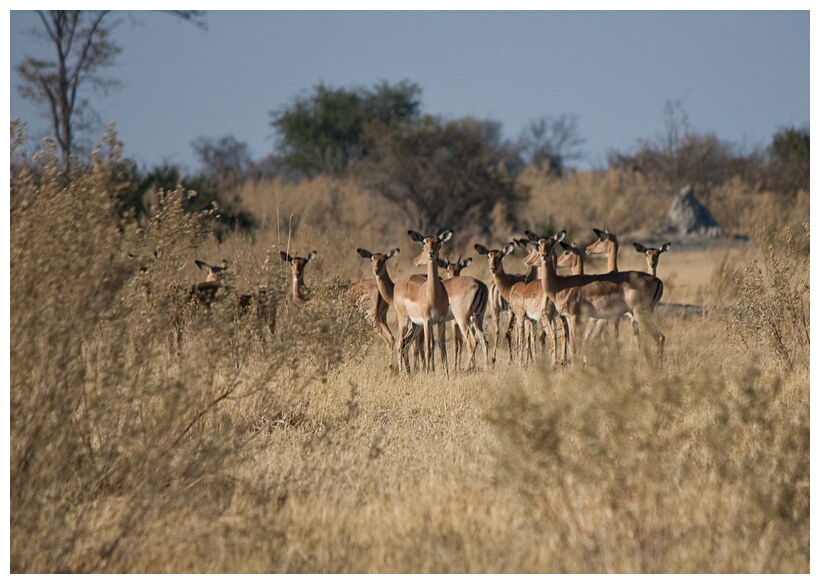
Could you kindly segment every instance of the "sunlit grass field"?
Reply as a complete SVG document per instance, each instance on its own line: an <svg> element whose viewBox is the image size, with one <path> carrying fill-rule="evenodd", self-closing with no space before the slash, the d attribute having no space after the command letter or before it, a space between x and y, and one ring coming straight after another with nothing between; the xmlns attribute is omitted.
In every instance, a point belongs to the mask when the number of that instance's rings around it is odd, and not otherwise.
<svg viewBox="0 0 820 584"><path fill-rule="evenodd" d="M207 233L208 218L182 213L183 189L158 196L153 217L136 228L111 222L109 198L118 181L111 160L103 160L64 189L58 172L36 180L24 173L11 178L11 494L10 555L12 572L587 573L644 573L809 572L809 483L808 196L802 218L792 208L774 215L767 198L754 193L754 210L740 188L720 200L744 208L748 246L674 247L661 257L658 275L665 281L664 303L715 307L701 316L658 313L657 324L666 337L665 359L660 367L644 359L623 326L619 354L605 338L588 349L588 364L554 370L546 353L522 370L501 346L497 365L488 368L479 354L477 370L404 374L345 289L351 280L373 277L368 264L354 249L403 250L388 268L393 279L421 270L411 265L418 248L395 211L344 181L246 184L239 198L263 222L255 235L229 234L222 242ZM534 184L529 210L535 224L562 222L580 242L593 239L592 226L632 232L651 215L622 223L602 210L589 221L579 212L549 204L550 218L538 209L549 200L574 200L614 179L580 176L577 197L568 197L572 182ZM193 260L228 261L230 279L209 312L185 313L183 343L172 342L179 291L204 278ZM277 325L271 336L251 314L237 316L231 295L263 286L277 299ZM472 251L474 242L496 247L519 233L495 233L491 242L463 229L446 252L475 258L466 273L490 282L485 259ZM303 305L290 299L287 267L277 253L318 253L304 274L313 298ZM645 269L644 257L623 241L620 269ZM505 261L509 271L523 271L520 252ZM590 261L588 272L603 271L604 264ZM637 195L649 200L652 190L644 185ZM396 331L393 309L387 322Z"/></svg>

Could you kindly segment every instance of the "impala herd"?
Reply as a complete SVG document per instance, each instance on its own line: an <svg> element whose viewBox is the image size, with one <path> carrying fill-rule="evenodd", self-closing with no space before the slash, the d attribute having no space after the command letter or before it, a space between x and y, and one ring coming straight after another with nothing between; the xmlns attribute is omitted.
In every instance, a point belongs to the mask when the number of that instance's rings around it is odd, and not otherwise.
<svg viewBox="0 0 820 584"><path fill-rule="evenodd" d="M665 338L654 323L654 311L663 294L663 282L656 276L659 255L671 249L669 242L655 249L634 242L635 250L645 255L649 272L618 270L617 257L620 245L615 234L595 228L597 239L585 248L564 242L565 230L551 236L526 232L527 238L508 243L501 249L491 249L476 243L474 249L487 258L492 281L489 286L476 278L461 275L461 271L472 263L472 257L451 262L442 255L442 246L452 238L452 230L426 236L411 229L407 234L422 248L412 263L427 270L425 274L414 274L393 281L387 271L387 262L399 254L398 247L382 253L360 248L355 251L370 262L374 278L353 282L349 289L392 355L396 356L399 371L410 371L409 351L412 345L415 365L435 372L435 350L438 346L440 366L449 377L445 338L446 322L451 321L455 368L461 367L461 354L466 343L469 370L475 367L475 352L480 343L487 366L496 363L503 314L510 314L505 336L511 362L516 352L519 364L536 358L538 345L549 345L553 366L568 365L579 357L586 361L585 346L612 322L615 350L618 350L618 324L625 315L632 321L632 331L639 346L650 356L645 340L647 334L655 344L655 360L662 360ZM191 288L191 297L208 306L213 299L228 265L211 265L196 259L196 265L207 273L206 279ZM304 269L317 256L314 250L304 258L280 252L281 259L291 265L293 302L302 303L311 300L304 286ZM253 303L266 328L273 334L276 314L274 305L266 300L264 289L238 296L237 312L242 315ZM526 275L506 272L503 261L518 245L528 251L523 263L530 268ZM607 258L607 272L599 274L584 274L584 256L602 254ZM490 356L483 324L486 311L495 325L495 342ZM398 330L395 338L387 323L387 312L392 305L397 315ZM558 275L557 269L569 269L569 275ZM447 278L440 277L439 269L446 271ZM513 335L517 350L513 350Z"/></svg>

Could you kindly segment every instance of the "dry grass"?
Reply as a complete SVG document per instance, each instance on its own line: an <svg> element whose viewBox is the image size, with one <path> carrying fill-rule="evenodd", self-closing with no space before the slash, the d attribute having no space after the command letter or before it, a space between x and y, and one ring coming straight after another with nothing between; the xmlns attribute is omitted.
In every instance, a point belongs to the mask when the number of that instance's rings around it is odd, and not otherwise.
<svg viewBox="0 0 820 584"><path fill-rule="evenodd" d="M376 572L809 572L809 345L799 340L799 327L783 336L790 362L777 357L750 320L658 318L667 339L666 362L651 368L626 341L619 358L601 346L590 366L555 372L540 365L522 371L503 362L495 369L453 374L397 376L384 348L343 289L347 277L372 277L354 248L404 248L390 274L410 273L414 247L393 214L348 184L319 180L297 186L273 183L245 187L243 203L263 218L264 226L253 239L234 234L220 244L208 234L209 216L191 217L178 212L183 190L165 193L164 205L142 229L118 228L111 215L110 196L117 184L112 160L102 160L63 189L60 177L13 176L11 212L11 496L10 555L12 572ZM658 274L666 281L665 302L734 305L761 289L761 309L772 311L774 267L753 248L671 252L663 256ZM210 313L186 313L184 343L174 354L168 345L177 291L202 278L193 259L229 260L233 279ZM289 214L295 221L290 252L318 251L304 278L316 297L303 306L286 300L289 285L276 245L287 241ZM235 321L231 294L265 284L278 302L277 331L268 336L251 314ZM794 230L791 271L808 275L807 233ZM600 217L575 216L568 205L548 216L587 231ZM596 177L578 176L583 188L560 183L565 196L596 198ZM754 289L743 271L754 259L763 275ZM623 249L623 267L644 268L640 254ZM487 280L486 267L479 259L469 271Z"/></svg>

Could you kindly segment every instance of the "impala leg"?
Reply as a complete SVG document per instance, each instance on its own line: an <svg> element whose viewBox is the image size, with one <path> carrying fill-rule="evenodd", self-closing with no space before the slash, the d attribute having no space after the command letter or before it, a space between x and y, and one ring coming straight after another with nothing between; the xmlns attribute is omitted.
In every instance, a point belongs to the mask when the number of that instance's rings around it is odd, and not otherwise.
<svg viewBox="0 0 820 584"><path fill-rule="evenodd" d="M498 344L500 337L500 319L501 313L491 309L490 319L495 325L495 334L492 358L493 365L496 361L497 354Z"/></svg>
<svg viewBox="0 0 820 584"><path fill-rule="evenodd" d="M392 356L392 350L395 344L395 340L387 324L383 321L378 321L376 327L377 333L385 342Z"/></svg>
<svg viewBox="0 0 820 584"><path fill-rule="evenodd" d="M562 348L562 365L565 366L569 363L569 358L568 354L569 348L569 326L568 321L565 315L559 313L558 317L562 338L561 344Z"/></svg>
<svg viewBox="0 0 820 584"><path fill-rule="evenodd" d="M516 320L515 324L519 366L523 366L525 363L525 351L527 348L525 338L526 316L522 317L516 314Z"/></svg>
<svg viewBox="0 0 820 584"><path fill-rule="evenodd" d="M663 361L663 354L665 342L665 337L655 325L651 310L643 309L635 312L634 316L638 322L639 329L645 329L655 342L657 350L656 359L656 363L659 364ZM647 347L645 353L649 359L649 351Z"/></svg>
<svg viewBox="0 0 820 584"><path fill-rule="evenodd" d="M431 329L430 331L431 324L429 319L424 321L423 325L424 339L425 372L435 371L435 365L433 359L433 353L432 349L433 345L433 337Z"/></svg>
<svg viewBox="0 0 820 584"><path fill-rule="evenodd" d="M460 364L463 341L463 337L460 328L454 320L449 328L451 328L454 346L454 372L460 369Z"/></svg>
<svg viewBox="0 0 820 584"><path fill-rule="evenodd" d="M551 348L553 366L556 366L557 362L557 348L556 329L553 325L552 319L548 314L544 313L541 319L541 324L546 336L550 343L550 350Z"/></svg>
<svg viewBox="0 0 820 584"><path fill-rule="evenodd" d="M516 318L514 312L510 309L510 318L508 322L508 326L505 335L507 341L509 356L509 361L512 365L513 361L513 355L512 336L514 326L517 335L517 327Z"/></svg>
<svg viewBox="0 0 820 584"><path fill-rule="evenodd" d="M481 343L485 357L486 368L490 366L489 355L485 331L484 332L483 318L480 316L471 321L471 329L477 341Z"/></svg>
<svg viewBox="0 0 820 584"><path fill-rule="evenodd" d="M475 356L474 356L476 345L476 341L475 337L472 333L469 319L463 319L461 320L456 320L454 324L454 328L462 338L462 342L466 342L468 353L468 360L466 368L473 368L475 364Z"/></svg>
<svg viewBox="0 0 820 584"><path fill-rule="evenodd" d="M408 331L406 329L407 325L407 321L399 315L398 320L398 336L397 341L398 369L399 373L405 370L403 367L404 364L409 375L410 369L406 351L409 344Z"/></svg>
<svg viewBox="0 0 820 584"><path fill-rule="evenodd" d="M446 327L444 322L442 322L437 324L438 334L438 345L439 343L441 362L446 376L449 380L449 373L447 361L445 338L445 333ZM432 353L431 358L432 360Z"/></svg>
<svg viewBox="0 0 820 584"><path fill-rule="evenodd" d="M580 329L581 322L580 319L580 315L572 315L568 317L569 341L569 350L570 354L569 361L573 365L577 355L577 335Z"/></svg>

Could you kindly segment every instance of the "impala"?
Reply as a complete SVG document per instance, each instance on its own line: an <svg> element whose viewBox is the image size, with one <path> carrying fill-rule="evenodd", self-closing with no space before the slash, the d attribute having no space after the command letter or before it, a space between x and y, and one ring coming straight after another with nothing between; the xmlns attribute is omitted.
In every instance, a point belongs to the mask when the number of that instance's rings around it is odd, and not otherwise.
<svg viewBox="0 0 820 584"><path fill-rule="evenodd" d="M585 250L587 255L604 254L607 260L607 271L611 273L619 272L617 260L619 245L617 236L607 230L602 230L593 228L593 230L599 238L589 245ZM613 327L616 350L619 350L619 332L620 320L613 322ZM604 322L599 322L591 332L590 338L594 338L600 331L603 327ZM636 334L636 325L631 313L627 313L632 322L633 334ZM654 310L656 305L652 305ZM655 272L651 275L655 276Z"/></svg>
<svg viewBox="0 0 820 584"><path fill-rule="evenodd" d="M223 259L222 261L222 265L212 265L200 260L195 260L195 264L202 270L206 272L205 282L220 282L227 269L227 260Z"/></svg>
<svg viewBox="0 0 820 584"><path fill-rule="evenodd" d="M584 320L593 319L615 320L630 311L638 325L637 331L648 332L657 345L657 360L662 359L665 338L654 323L653 310L663 293L663 283L657 278L642 272L614 272L605 274L561 276L557 275L552 257L553 246L564 239L566 232L562 231L551 237L542 237L528 231L528 237L535 242L538 253L538 262L542 266L541 281L544 291L554 303L557 310L568 315L570 355L576 356L576 338Z"/></svg>
<svg viewBox="0 0 820 584"><path fill-rule="evenodd" d="M394 284L387 271L387 261L400 253L399 248L395 248L386 253L374 253L359 247L356 252L362 257L370 260L375 278L373 282L380 300L386 307L394 305ZM420 356L423 362L423 347L418 346L418 341L423 338L421 329L416 324L407 329L408 342L412 339L416 341L416 347L414 353L417 367ZM391 333L391 352L396 343ZM409 371L409 361L405 361L405 365ZM383 310L386 318L387 308ZM401 360L401 352L398 356Z"/></svg>
<svg viewBox="0 0 820 584"><path fill-rule="evenodd" d="M395 281L393 294L394 304L398 317L399 359L399 370L406 361L406 352L409 341L405 334L409 322L423 326L424 338L425 368L428 372L435 369L434 360L434 326L437 330L436 337L440 352L441 361L445 374L449 377L444 339L445 324L450 307L448 294L438 274L437 260L441 245L452 237L453 232L447 229L436 236L424 236L410 229L407 233L422 246L422 253L416 258L416 262L423 261L427 263L427 277L416 274Z"/></svg>
<svg viewBox="0 0 820 584"><path fill-rule="evenodd" d="M644 253L646 258L648 270L655 277L657 269L660 254L667 251L671 248L671 243L665 243L658 248L647 248L642 244L634 241L633 245L638 253Z"/></svg>
<svg viewBox="0 0 820 584"><path fill-rule="evenodd" d="M555 263L557 268L570 268L570 275L580 275L584 274L584 259L585 251L579 247L575 243L567 244L563 241L558 243L565 251L556 257ZM607 322L612 322L614 328L615 346L616 352L619 351L619 320L612 321L608 321L604 319L598 319L589 323L583 337L584 343L596 337ZM627 313L627 316L631 317L631 313ZM526 261L532 261L529 257Z"/></svg>
<svg viewBox="0 0 820 584"><path fill-rule="evenodd" d="M617 257L619 246L617 238L615 234L611 233L607 230L602 230L593 228L593 230L599 238L587 246L585 250L586 255L605 254L607 261L607 272L618 272Z"/></svg>
<svg viewBox="0 0 820 584"><path fill-rule="evenodd" d="M293 257L286 252L280 251L280 256L282 260L290 263L292 274L292 295L294 299L303 302L310 298L305 292L304 281L304 269L306 265L316 257L316 252L312 251L305 257L301 257L297 256Z"/></svg>
<svg viewBox="0 0 820 584"><path fill-rule="evenodd" d="M460 332L462 325L458 322L466 322L474 340L471 350L470 368L474 367L475 363L474 355L476 342L481 343L484 352L485 364L490 364L485 332L483 326L484 316L489 298L488 288L484 282L468 276L460 276L461 271L472 263L472 258L467 258L463 260L459 257L455 264L443 259L438 259L438 265L448 273L448 279L443 281L451 304L451 311L454 321L451 327L454 344L454 368L460 368L460 358L463 336Z"/></svg>
<svg viewBox="0 0 820 584"><path fill-rule="evenodd" d="M524 323L528 320L541 324L550 341L554 365L558 363L556 335L556 330L553 321L555 314L554 307L544 292L539 279L529 281L524 277L516 277L506 273L503 264L503 258L511 253L514 248L512 243L507 243L502 250L490 250L480 244L475 244L475 249L480 253L488 258L489 269L500 294L509 304L512 313L511 320L515 318L516 337L519 349L518 357L519 363L523 363L525 350L528 359L530 355L530 346L529 334L525 345Z"/></svg>
<svg viewBox="0 0 820 584"><path fill-rule="evenodd" d="M495 329L495 339L492 358L492 363L496 362L497 351L498 347L501 328L501 316L505 313L509 313L509 319L504 337L507 341L510 363L513 359L512 338L512 332L515 325L515 317L514 313L510 311L507 299L502 296L494 280L489 284L489 309L491 322L493 321ZM537 267L531 265L527 274L507 274L508 277L517 282L537 279ZM527 249L529 241L525 239L514 239L513 243ZM526 326L528 338L531 330L530 323L528 320Z"/></svg>
<svg viewBox="0 0 820 584"><path fill-rule="evenodd" d="M575 242L569 243L560 242L564 252L555 258L556 268L570 268L570 275L579 275L584 274L584 251L578 247Z"/></svg>

